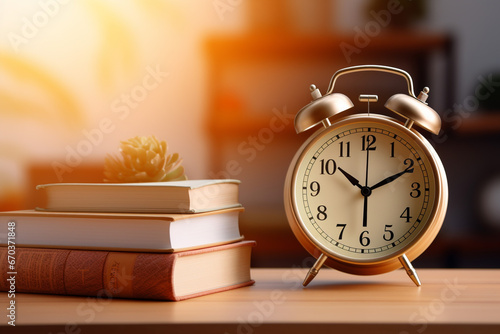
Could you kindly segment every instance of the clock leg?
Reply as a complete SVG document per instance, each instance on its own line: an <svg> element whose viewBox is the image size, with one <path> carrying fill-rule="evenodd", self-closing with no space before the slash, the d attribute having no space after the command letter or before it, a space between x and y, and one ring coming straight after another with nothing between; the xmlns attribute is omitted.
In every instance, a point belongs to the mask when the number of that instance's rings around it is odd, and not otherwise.
<svg viewBox="0 0 500 334"><path fill-rule="evenodd" d="M324 253L322 253L317 260L313 266L309 271L306 276L303 282L303 286L307 286L315 277L324 263L326 261L327 257Z"/></svg>
<svg viewBox="0 0 500 334"><path fill-rule="evenodd" d="M417 286L421 286L421 283L419 278L416 272L411 263L407 257L405 253L403 255L399 257L399 259L404 268L411 279L416 285Z"/></svg>

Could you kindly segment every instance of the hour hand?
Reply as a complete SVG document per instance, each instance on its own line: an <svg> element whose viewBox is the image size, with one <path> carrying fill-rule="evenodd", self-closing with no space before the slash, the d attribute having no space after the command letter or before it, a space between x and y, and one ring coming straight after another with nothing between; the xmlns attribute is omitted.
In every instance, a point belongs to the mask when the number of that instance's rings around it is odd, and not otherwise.
<svg viewBox="0 0 500 334"><path fill-rule="evenodd" d="M342 168L338 167L338 168L342 173L350 182L351 184L360 188L361 190L362 188L362 187L357 179L348 173L344 170Z"/></svg>
<svg viewBox="0 0 500 334"><path fill-rule="evenodd" d="M389 177L379 182L371 187L370 188L372 191L377 188L384 185L389 183L395 180L406 173L413 173L413 168L408 168L403 171Z"/></svg>

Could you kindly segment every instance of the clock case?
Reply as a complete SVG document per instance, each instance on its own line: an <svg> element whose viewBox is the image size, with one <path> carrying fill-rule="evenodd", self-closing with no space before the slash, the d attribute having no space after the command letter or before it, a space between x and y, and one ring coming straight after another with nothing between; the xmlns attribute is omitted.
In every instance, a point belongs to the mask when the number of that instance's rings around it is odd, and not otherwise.
<svg viewBox="0 0 500 334"><path fill-rule="evenodd" d="M292 161L286 177L284 195L285 210L289 224L294 234L303 247L313 256L317 258L322 254L328 255L325 264L330 267L352 274L365 275L379 274L397 269L402 266L399 257L405 254L410 261L416 259L433 241L441 228L446 212L448 198L447 183L444 168L436 152L425 138L413 129L407 129L401 122L383 115L371 114L355 114L340 119L329 127L319 130L304 143L298 151ZM296 182L298 166L302 163L305 152L327 133L336 131L336 129L346 124L364 123L369 122L373 124L384 124L398 129L419 144L419 153L429 158L436 183L434 207L424 228L411 244L389 257L381 258L380 260L367 262L350 260L337 255L330 250L323 247L309 232L304 226L298 215L297 208L300 198L295 198L294 186Z"/></svg>
<svg viewBox="0 0 500 334"><path fill-rule="evenodd" d="M441 121L437 113L425 103L429 90L426 86L417 98L413 92L413 83L410 75L405 71L392 67L377 65L364 65L350 67L337 71L332 78L327 93L323 96L313 84L310 88L313 101L299 111L295 118L295 127L298 134L308 130L322 123L323 128L315 132L298 150L291 163L286 176L284 190L284 203L287 219L295 236L303 247L313 256L318 259L307 275L303 285L307 285L316 275L323 264L335 269L348 273L360 275L372 275L384 273L403 267L416 285L420 286L420 281L410 262L415 259L427 249L438 233L444 220L448 203L448 186L444 167L438 155L430 143L418 132L413 127L414 123L435 134L439 133L441 126ZM298 202L294 192L298 166L302 163L306 151L318 140L328 132L332 132L343 125L360 122L370 122L388 125L398 129L410 137L419 145L420 153L429 158L436 183L434 207L425 226L411 243L396 253L374 260L366 261L347 259L322 246L309 232L304 226L297 211ZM343 117L338 117L341 112L354 107L348 96L332 92L336 79L342 75L360 71L378 71L391 73L403 76L407 80L409 95L403 94L396 94L389 99L384 106L405 118L405 122L384 115L369 113L356 114ZM360 95L360 101L365 102L377 101L377 97L372 95Z"/></svg>

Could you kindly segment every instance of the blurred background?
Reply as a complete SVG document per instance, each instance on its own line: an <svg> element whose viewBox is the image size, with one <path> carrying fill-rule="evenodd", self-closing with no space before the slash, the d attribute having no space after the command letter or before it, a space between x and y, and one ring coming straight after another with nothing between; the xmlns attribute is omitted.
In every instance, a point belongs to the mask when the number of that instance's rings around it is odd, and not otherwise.
<svg viewBox="0 0 500 334"><path fill-rule="evenodd" d="M168 142L169 151L180 153L188 178L236 178L242 181L240 199L246 210L241 219L241 229L246 238L258 241L253 257L253 266L298 266L308 256L291 233L283 209L283 185L288 165L300 145L310 134L295 135L292 116L310 101L309 85L313 83L324 93L331 77L338 69L358 64L381 64L402 68L413 76L416 94L426 85L431 89L428 102L443 118L443 130L439 135L427 137L443 160L448 176L450 199L447 216L437 240L414 264L419 267L500 267L500 55L500 2L492 0L477 2L462 0L287 0L195 0L130 0L126 1L76 0L0 0L0 210L34 208L36 184L56 182L101 182L105 153L117 153L120 141L139 135L153 135ZM348 94L358 108L357 95L378 94L380 103L373 110L384 114L383 103L391 94L407 92L405 80L383 73L367 73L341 77L334 90Z"/></svg>

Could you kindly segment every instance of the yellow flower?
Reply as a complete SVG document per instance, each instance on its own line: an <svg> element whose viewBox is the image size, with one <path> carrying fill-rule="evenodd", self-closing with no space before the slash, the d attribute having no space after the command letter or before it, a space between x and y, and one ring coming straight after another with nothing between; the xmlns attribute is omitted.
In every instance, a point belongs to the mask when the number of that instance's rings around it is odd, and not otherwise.
<svg viewBox="0 0 500 334"><path fill-rule="evenodd" d="M159 141L155 136L147 137L141 137L137 136L126 141L122 141L120 147L121 158L108 154L105 159L104 170L104 182L149 182L172 181L183 180L187 179L184 173L184 169L181 165L182 159L179 158L179 154L175 153L167 156L167 145L165 141Z"/></svg>

